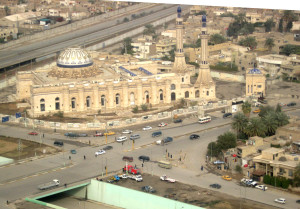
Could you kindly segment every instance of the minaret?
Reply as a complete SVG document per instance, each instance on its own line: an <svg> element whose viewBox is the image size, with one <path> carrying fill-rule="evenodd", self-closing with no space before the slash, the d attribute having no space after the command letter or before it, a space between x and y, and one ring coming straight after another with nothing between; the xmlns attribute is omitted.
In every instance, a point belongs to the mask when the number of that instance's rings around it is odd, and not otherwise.
<svg viewBox="0 0 300 209"><path fill-rule="evenodd" d="M206 21L206 15L202 15L202 25L200 37L201 39L201 61L199 70L199 74L196 82L194 86L195 86L195 90L199 90L199 94L200 98L209 99L215 99L215 84L211 77L210 70L208 62L208 43L209 35L207 34Z"/></svg>
<svg viewBox="0 0 300 209"><path fill-rule="evenodd" d="M181 8L180 5L177 9L176 28L176 40L177 38L176 46L175 59L172 71L176 73L184 73L187 68L185 60L185 58L183 50L183 20L181 17Z"/></svg>

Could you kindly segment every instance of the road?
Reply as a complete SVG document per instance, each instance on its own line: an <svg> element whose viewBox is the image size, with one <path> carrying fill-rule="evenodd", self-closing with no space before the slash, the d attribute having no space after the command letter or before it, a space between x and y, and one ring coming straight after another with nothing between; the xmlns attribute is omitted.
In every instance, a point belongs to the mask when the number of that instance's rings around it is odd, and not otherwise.
<svg viewBox="0 0 300 209"><path fill-rule="evenodd" d="M292 194L273 189L264 192L253 188L245 188L238 185L236 181L229 182L222 180L219 176L200 170L200 166L204 164L206 152L206 148L209 142L216 141L218 136L230 129L230 119L224 119L220 117L214 117L211 123L201 124L196 123L196 118L189 118L183 125L179 124L170 124L169 126L161 128L156 127L155 130L163 130L163 136L158 138L151 138L152 131L134 131L142 136L140 139L136 140L135 149L131 150L132 144L129 140L123 144L115 142L111 144L114 148L103 155L95 157L93 153L104 146L96 147L87 146L85 147L78 147L72 144L66 144L65 150L76 148L79 153L72 155L66 152L15 165L6 166L0 168L0 207L8 200L16 200L30 195L39 193L37 186L56 178L60 180L62 184L66 183L69 184L100 175L105 172L105 166L107 166L109 172L118 171L125 163L121 160L124 155L134 156L134 164L142 168L144 172L152 173L159 176L166 173L181 182L207 188L213 183L218 183L223 186L219 191L235 196L269 204L275 206L281 206L274 202L275 198L282 197L286 198L287 202L282 208L297 208L296 201L299 197ZM167 171L165 169L158 167L156 161L163 159L166 154L166 150L176 159L183 157L184 166L180 164ZM2 135L9 135L13 137L27 137L28 130L17 127L6 126L0 125L0 131ZM165 136L170 136L174 137L174 141L166 146L155 145L153 142ZM53 138L64 138L64 136L53 134L47 134L44 143L53 144ZM144 163L144 167L141 166L142 162L136 159L141 155L149 155L152 161ZM188 140L190 133L200 133L200 140ZM300 115L300 110L290 111L289 114ZM86 160L83 159L83 155L86 155ZM34 140L40 140L38 137ZM72 157L69 161L69 155Z"/></svg>
<svg viewBox="0 0 300 209"><path fill-rule="evenodd" d="M131 20L131 14L127 14L127 16L118 17L114 19L106 21L81 29L65 34L60 35L41 41L39 41L22 46L17 47L12 49L5 49L0 51L0 69L15 64L25 61L55 53L60 51L63 49L76 45L82 45L95 42L116 36L133 29L163 18L176 13L177 9L177 5L159 4L157 6L143 10L142 12L148 13L149 15L129 21L130 22L123 22L123 19L126 17ZM183 11L191 6L186 5L182 5Z"/></svg>

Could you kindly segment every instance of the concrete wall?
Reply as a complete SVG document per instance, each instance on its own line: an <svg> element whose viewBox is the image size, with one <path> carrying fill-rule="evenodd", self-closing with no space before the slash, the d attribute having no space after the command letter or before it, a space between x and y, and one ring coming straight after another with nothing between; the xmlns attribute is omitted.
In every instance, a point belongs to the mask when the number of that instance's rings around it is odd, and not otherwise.
<svg viewBox="0 0 300 209"><path fill-rule="evenodd" d="M13 77L8 77L8 78L1 80L0 81L0 89L6 88L7 87L12 86L16 84L16 76L11 76Z"/></svg>
<svg viewBox="0 0 300 209"><path fill-rule="evenodd" d="M88 199L104 203L109 205L113 205L117 207L132 209L154 209L152 208L159 209L166 209L171 208L169 209L179 208L192 209L196 209L202 208L196 206L180 202L157 196L134 190L119 186L99 181L95 180L91 180L91 184L88 187Z"/></svg>
<svg viewBox="0 0 300 209"><path fill-rule="evenodd" d="M245 77L242 75L238 75L227 73L220 72L214 71L211 70L211 76L214 78L221 79L219 80L231 81L245 83Z"/></svg>

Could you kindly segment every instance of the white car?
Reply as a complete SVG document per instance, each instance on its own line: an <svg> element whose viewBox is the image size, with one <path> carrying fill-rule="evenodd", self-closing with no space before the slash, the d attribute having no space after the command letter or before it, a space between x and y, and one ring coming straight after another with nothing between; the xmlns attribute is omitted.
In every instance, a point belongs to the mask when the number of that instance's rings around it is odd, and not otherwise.
<svg viewBox="0 0 300 209"><path fill-rule="evenodd" d="M132 130L123 130L122 133L125 134L131 134L132 132Z"/></svg>
<svg viewBox="0 0 300 209"><path fill-rule="evenodd" d="M153 128L151 126L147 126L142 129L144 130L151 130Z"/></svg>
<svg viewBox="0 0 300 209"><path fill-rule="evenodd" d="M95 152L95 156L101 155L106 153L105 150L101 149L101 150Z"/></svg>
<svg viewBox="0 0 300 209"><path fill-rule="evenodd" d="M286 200L283 198L278 198L274 200L276 202L281 204L285 204Z"/></svg>
<svg viewBox="0 0 300 209"><path fill-rule="evenodd" d="M158 126L158 127L162 127L167 126L167 123L161 122Z"/></svg>
<svg viewBox="0 0 300 209"><path fill-rule="evenodd" d="M119 142L123 142L127 140L127 136L121 136L117 138L116 141Z"/></svg>
<svg viewBox="0 0 300 209"><path fill-rule="evenodd" d="M136 175L134 179L138 182L144 181L143 180L143 179L141 175Z"/></svg>
<svg viewBox="0 0 300 209"><path fill-rule="evenodd" d="M264 191L268 189L269 188L264 185L258 185L256 186L255 187L255 188L260 189Z"/></svg>
<svg viewBox="0 0 300 209"><path fill-rule="evenodd" d="M126 174L121 174L123 175L119 175L120 178L125 179L129 178L130 177Z"/></svg>

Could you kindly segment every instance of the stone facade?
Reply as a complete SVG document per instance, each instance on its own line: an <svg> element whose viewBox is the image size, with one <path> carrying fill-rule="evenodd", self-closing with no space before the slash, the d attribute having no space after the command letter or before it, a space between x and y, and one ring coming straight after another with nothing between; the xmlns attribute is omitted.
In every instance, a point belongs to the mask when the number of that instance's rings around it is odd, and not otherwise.
<svg viewBox="0 0 300 209"><path fill-rule="evenodd" d="M266 94L266 90L265 92L266 86L266 78L259 69L253 69L249 71L248 72L246 75L246 96L265 96Z"/></svg>

